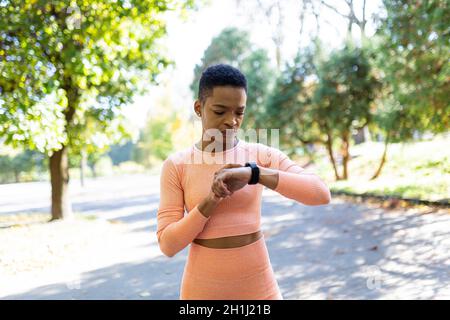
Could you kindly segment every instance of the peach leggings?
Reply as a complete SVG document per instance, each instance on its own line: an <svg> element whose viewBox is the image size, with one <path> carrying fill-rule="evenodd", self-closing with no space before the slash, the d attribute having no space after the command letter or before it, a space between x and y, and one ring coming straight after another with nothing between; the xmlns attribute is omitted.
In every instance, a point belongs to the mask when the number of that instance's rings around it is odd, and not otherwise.
<svg viewBox="0 0 450 320"><path fill-rule="evenodd" d="M180 296L180 300L194 300L198 299L207 300L281 300L283 299L272 268L264 237L264 236L250 244L235 248L210 248L193 243L191 243L187 261L185 266L181 285Z"/></svg>

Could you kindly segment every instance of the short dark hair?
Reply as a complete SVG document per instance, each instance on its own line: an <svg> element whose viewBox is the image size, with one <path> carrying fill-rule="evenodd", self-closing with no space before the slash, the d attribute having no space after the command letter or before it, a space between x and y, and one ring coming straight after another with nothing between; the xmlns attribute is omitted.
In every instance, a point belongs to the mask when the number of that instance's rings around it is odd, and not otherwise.
<svg viewBox="0 0 450 320"><path fill-rule="evenodd" d="M217 64L208 67L204 70L202 74L199 82L198 99L202 102L206 100L207 96L210 95L214 87L219 86L230 86L244 89L247 94L247 82L246 78L243 73L236 68L226 64Z"/></svg>

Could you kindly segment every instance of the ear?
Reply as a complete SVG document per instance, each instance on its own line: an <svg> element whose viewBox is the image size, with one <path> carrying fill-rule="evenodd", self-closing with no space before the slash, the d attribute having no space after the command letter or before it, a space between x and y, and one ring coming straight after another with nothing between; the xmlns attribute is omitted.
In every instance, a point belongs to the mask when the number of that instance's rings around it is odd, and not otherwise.
<svg viewBox="0 0 450 320"><path fill-rule="evenodd" d="M200 100L195 100L194 105L194 109L195 113L197 116L201 117L202 112L202 108Z"/></svg>

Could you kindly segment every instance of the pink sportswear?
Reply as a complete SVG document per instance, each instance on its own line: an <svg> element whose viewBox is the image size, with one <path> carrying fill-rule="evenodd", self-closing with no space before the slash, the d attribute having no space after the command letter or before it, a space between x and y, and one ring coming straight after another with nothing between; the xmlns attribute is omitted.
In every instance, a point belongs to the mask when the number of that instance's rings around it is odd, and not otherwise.
<svg viewBox="0 0 450 320"><path fill-rule="evenodd" d="M286 197L307 205L318 205L327 204L330 200L330 191L323 181L315 174L307 172L293 161L284 153L278 149L259 143L251 143L239 140L235 146L222 152L213 153L200 150L194 145L171 155L163 162L160 179L160 201L157 216L157 237L161 251L166 255L171 257L191 243L196 238L205 239L232 236L252 233L260 230L261 204L262 193L264 186L260 184L252 185L247 185L219 203L210 217L205 217L198 209L198 205L209 193L215 172L228 163L236 163L244 165L248 161L255 161L259 166L279 170L279 179L275 191Z"/></svg>

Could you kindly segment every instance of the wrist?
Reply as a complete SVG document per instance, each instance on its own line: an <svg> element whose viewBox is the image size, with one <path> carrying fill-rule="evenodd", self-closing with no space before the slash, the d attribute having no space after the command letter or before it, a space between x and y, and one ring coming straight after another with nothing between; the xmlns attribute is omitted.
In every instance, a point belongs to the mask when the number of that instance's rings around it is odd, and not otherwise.
<svg viewBox="0 0 450 320"><path fill-rule="evenodd" d="M250 168L251 172L251 174L250 178L248 182L249 185L253 185L259 183L260 177L260 169L256 162L247 162L244 166Z"/></svg>
<svg viewBox="0 0 450 320"><path fill-rule="evenodd" d="M249 167L243 167L243 170L245 170L246 176L247 183L248 182L250 182L252 174L252 169Z"/></svg>
<svg viewBox="0 0 450 320"><path fill-rule="evenodd" d="M264 167L260 167L260 178L259 183L273 190L277 187L279 180L279 175L278 170L266 168Z"/></svg>
<svg viewBox="0 0 450 320"><path fill-rule="evenodd" d="M210 217L212 214L217 205L220 201L220 198L216 197L214 193L210 192L203 200L198 206L198 209L202 215L206 217Z"/></svg>
<svg viewBox="0 0 450 320"><path fill-rule="evenodd" d="M211 191L205 199L205 200L209 205L214 206L218 204L222 198L218 197L215 193Z"/></svg>

